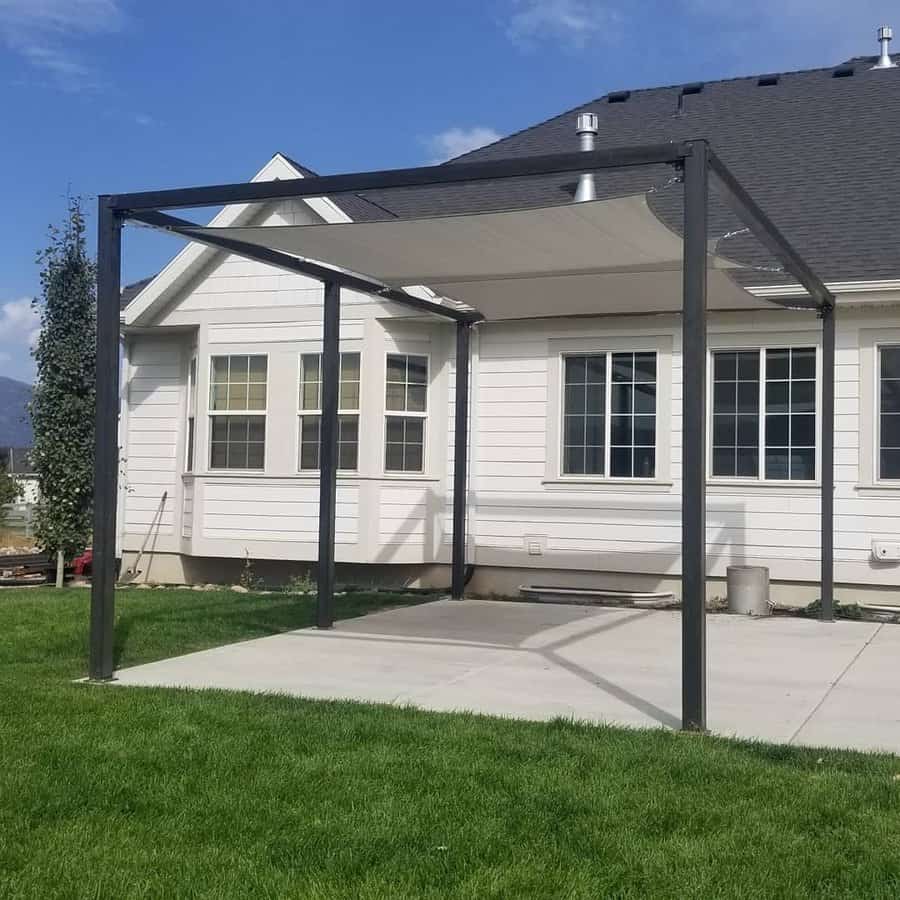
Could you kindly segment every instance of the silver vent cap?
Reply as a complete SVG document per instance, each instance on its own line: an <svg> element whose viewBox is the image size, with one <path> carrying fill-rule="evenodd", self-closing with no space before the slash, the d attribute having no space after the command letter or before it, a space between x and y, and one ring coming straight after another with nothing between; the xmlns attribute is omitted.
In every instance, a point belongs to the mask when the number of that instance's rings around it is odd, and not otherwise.
<svg viewBox="0 0 900 900"><path fill-rule="evenodd" d="M599 132L599 116L594 113L581 113L577 115L576 126L576 133L580 139L580 150L588 152L595 150L597 136ZM575 195L575 203L596 200L596 191L593 173L585 173L580 176Z"/></svg>
<svg viewBox="0 0 900 900"><path fill-rule="evenodd" d="M892 61L889 50L889 44L893 36L892 28L887 25L882 25L877 30L877 38L880 44L880 55L876 63L872 68L877 69L893 68L898 65Z"/></svg>

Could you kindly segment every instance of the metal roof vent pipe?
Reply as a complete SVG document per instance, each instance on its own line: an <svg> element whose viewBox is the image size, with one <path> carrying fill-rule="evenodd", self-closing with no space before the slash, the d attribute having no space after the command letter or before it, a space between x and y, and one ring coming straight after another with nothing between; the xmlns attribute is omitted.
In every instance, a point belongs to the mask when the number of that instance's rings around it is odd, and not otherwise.
<svg viewBox="0 0 900 900"><path fill-rule="evenodd" d="M877 38L881 46L881 50L879 58L872 68L877 69L893 68L898 65L892 61L889 51L889 44L893 37L892 28L886 24L877 29Z"/></svg>
<svg viewBox="0 0 900 900"><path fill-rule="evenodd" d="M576 132L580 139L580 149L587 152L594 151L596 144L596 138L599 132L599 118L597 114L591 113L581 113L577 115ZM575 202L596 201L596 189L593 173L585 173L580 176L574 198Z"/></svg>

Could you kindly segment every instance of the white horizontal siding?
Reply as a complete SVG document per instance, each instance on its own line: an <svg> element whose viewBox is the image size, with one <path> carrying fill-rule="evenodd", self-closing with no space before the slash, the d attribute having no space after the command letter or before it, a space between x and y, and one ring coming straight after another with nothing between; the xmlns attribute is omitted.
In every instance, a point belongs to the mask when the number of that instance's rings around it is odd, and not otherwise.
<svg viewBox="0 0 900 900"><path fill-rule="evenodd" d="M684 373L677 332L671 370L672 409L663 412L659 427L671 426L671 485L615 494L613 487L561 489L547 482L547 414L558 414L555 404L548 403L548 327L543 323L510 327L495 325L482 327L479 340L480 360L476 383L477 437L471 456L474 469L477 547L509 551L509 563L526 566L536 562L527 556L527 539L539 538L549 558L582 559L584 568L603 570L604 560L633 554L635 572L645 571L645 558L658 567L660 559L680 556L681 405ZM770 558L781 562L779 572L790 571L789 560L812 561L819 559L820 500L815 486L711 486L708 497L707 540L710 565L717 569L732 562ZM835 393L835 552L840 580L840 563L853 564L851 581L870 567L871 543L874 538L900 540L900 497L881 497L859 491L860 427L870 427L870 411L860 409L860 379L872 373L860 373L858 339L861 319L839 324ZM603 341L603 322L581 322L578 338L596 334L599 346ZM900 583L900 566L892 574L881 568L873 579ZM809 336L810 323L797 324L796 328ZM893 313L894 327L900 327L900 313ZM777 312L764 327L773 329ZM626 334L620 322L616 336ZM728 331L717 325L719 335Z"/></svg>
<svg viewBox="0 0 900 900"><path fill-rule="evenodd" d="M184 374L181 350L174 342L155 337L141 337L131 338L129 380L127 387L127 433L122 464L125 474L124 524L126 532L167 535L174 533L176 513L175 506L178 483L177 463L179 426L183 409Z"/></svg>
<svg viewBox="0 0 900 900"><path fill-rule="evenodd" d="M312 543L318 540L318 485L306 482L291 482L280 478L277 483L267 483L255 478L240 482L220 483L211 479L204 483L204 500L201 513L203 537L234 540ZM358 509L359 489L355 486L339 485L337 493L336 543L344 545L358 543Z"/></svg>
<svg viewBox="0 0 900 900"><path fill-rule="evenodd" d="M381 486L379 494L378 543L382 546L401 544L419 547L426 545L428 526L431 520L429 512L431 489L431 485L408 485L396 486L386 483Z"/></svg>

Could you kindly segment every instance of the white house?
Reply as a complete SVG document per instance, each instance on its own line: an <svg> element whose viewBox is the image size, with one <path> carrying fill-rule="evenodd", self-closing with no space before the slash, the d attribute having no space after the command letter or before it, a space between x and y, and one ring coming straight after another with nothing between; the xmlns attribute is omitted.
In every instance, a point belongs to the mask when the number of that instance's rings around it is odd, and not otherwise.
<svg viewBox="0 0 900 900"><path fill-rule="evenodd" d="M900 109L900 68L876 68L868 56L836 67L607 95L465 156L467 161L574 150L577 112L599 115L601 147L705 138L837 295L835 570L839 600L874 592L882 602L900 602L900 224L892 188L900 173ZM224 581L250 556L262 575L306 571L317 553L319 358L322 336L320 283L191 243L160 273L123 297L125 351L119 541L126 578L155 581ZM468 546L473 592L514 594L521 583L677 591L680 563L681 373L680 320L673 314L533 318L483 323L475 329L472 358ZM801 603L818 596L821 330L811 313L759 307L758 297L797 293L779 274L760 267L759 249L722 214L712 215L711 233L719 252L742 261L747 308L709 314L708 544L712 593L733 563L767 565L778 598ZM340 579L357 582L447 584L449 560L453 406L453 326L367 295L348 292L343 297L340 456L336 535ZM547 179L392 191L224 209L214 224L314 224L570 204L574 186ZM678 231L681 196L669 170L596 176L601 198L643 192L659 218ZM255 180L304 177L310 171L277 153Z"/></svg>

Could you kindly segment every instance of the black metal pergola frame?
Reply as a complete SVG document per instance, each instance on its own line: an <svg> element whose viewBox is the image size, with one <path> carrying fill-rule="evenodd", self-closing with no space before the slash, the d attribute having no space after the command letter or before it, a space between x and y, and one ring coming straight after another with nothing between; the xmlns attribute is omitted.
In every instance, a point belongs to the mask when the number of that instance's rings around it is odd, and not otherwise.
<svg viewBox="0 0 900 900"><path fill-rule="evenodd" d="M116 547L121 259L121 229L128 220L179 234L191 240L320 280L324 285L317 623L321 629L333 625L335 509L337 465L340 289L353 289L453 321L456 329L455 444L453 483L452 597L462 599L465 584L470 338L472 325L484 318L480 313L434 302L387 285L253 244L216 235L192 233L196 224L160 211L169 209L254 203L380 189L430 186L662 164L669 164L683 172L684 204L682 331L683 370L682 515L682 722L684 730L706 730L706 390L707 234L710 174L730 207L757 238L803 286L809 296L773 304L816 311L822 320L823 370L821 426L821 618L833 619L834 297L703 139L685 142L382 171L99 196L98 207L96 454L89 671L92 680L110 680L114 673Z"/></svg>

